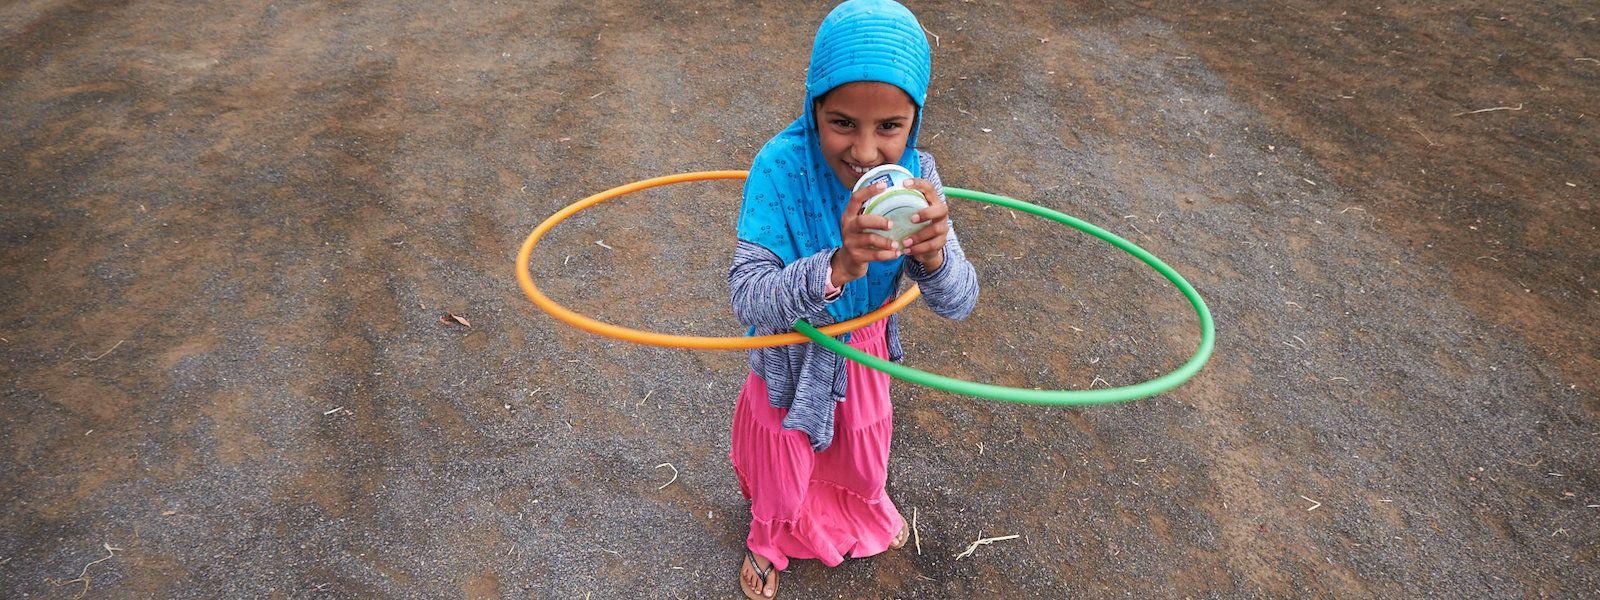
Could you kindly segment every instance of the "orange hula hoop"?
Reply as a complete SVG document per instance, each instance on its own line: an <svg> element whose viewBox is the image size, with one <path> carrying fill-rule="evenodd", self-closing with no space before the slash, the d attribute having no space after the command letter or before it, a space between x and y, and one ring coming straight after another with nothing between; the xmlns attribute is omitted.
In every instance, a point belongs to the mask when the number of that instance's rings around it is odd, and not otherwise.
<svg viewBox="0 0 1600 600"><path fill-rule="evenodd" d="M566 308L544 295L533 282L529 267L531 255L538 241L558 223L591 206L616 197L643 190L681 182L732 179L744 179L748 172L731 170L693 172L657 177L628 184L598 193L568 205L539 224L524 241L516 258L516 274L520 288L533 303L550 315L570 325L589 332L634 343L667 347L694 349L743 350L811 342L809 338L797 332L759 336L717 337L672 335L627 328L595 320ZM920 289L914 285L904 293L878 309L850 320L819 328L827 336L838 336L875 322L901 310L920 297Z"/></svg>

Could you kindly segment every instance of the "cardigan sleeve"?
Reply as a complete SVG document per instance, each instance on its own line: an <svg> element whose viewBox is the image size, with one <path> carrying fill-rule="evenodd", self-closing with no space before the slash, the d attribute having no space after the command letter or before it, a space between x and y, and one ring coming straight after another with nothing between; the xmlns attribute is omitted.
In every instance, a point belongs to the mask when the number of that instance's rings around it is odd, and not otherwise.
<svg viewBox="0 0 1600 600"><path fill-rule="evenodd" d="M980 292L975 269L965 255L957 236L952 220L944 248L944 261L940 268L931 272L926 271L921 263L911 258L905 262L906 274L922 288L923 299L936 314L954 320L964 319L975 307ZM944 196L942 183L931 154L922 151L921 157L924 176L938 192L941 200L948 201Z"/></svg>
<svg viewBox="0 0 1600 600"><path fill-rule="evenodd" d="M778 256L763 246L743 240L738 240L728 277L732 308L737 319L746 326L782 328L790 327L797 319L804 318L817 323L831 322L831 315L827 312L825 294L833 249L825 250L784 265Z"/></svg>

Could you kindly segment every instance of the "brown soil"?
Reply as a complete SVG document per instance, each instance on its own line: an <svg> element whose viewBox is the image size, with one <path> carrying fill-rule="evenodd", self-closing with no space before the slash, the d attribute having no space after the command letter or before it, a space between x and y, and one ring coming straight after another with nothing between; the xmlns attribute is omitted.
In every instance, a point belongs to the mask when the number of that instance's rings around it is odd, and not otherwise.
<svg viewBox="0 0 1600 600"><path fill-rule="evenodd" d="M731 402L745 371L744 355L637 347L571 330L534 309L514 285L511 257L535 223L578 197L652 174L745 167L759 145L797 113L810 37L829 5L788 3L189 3L26 0L0 6L0 374L6 384L0 432L0 597L73 598L83 565L121 549L88 569L92 597L734 597L747 516L726 458ZM1591 3L1020 3L950 1L911 5L938 40L924 140L948 184L1019 196L1094 221L1160 255L1197 285L1217 318L1216 356L1195 380L1157 399L1079 410L1002 405L899 384L891 492L904 511L918 510L921 545L830 569L801 560L783 577L784 597L1379 596L1582 597L1600 586L1600 127L1600 11ZM1011 385L1063 388L1129 384L1175 367L1197 342L1193 313L1164 280L1102 243L1004 209L959 204L955 216L985 288L978 310L954 324L918 306L907 312L908 363L951 375ZM736 336L724 289L738 184L689 184L621 199L570 219L541 244L532 269L549 295L595 317L653 330ZM1022 535L953 559L978 537ZM445 311L471 319L470 329L439 322Z"/></svg>

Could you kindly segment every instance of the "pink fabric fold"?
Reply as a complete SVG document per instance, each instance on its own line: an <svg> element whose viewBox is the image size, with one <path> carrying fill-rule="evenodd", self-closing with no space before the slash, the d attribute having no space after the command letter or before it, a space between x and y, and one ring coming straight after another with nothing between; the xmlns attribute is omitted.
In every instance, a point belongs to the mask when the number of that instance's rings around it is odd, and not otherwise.
<svg viewBox="0 0 1600 600"><path fill-rule="evenodd" d="M780 570L788 568L789 558L817 559L829 566L838 566L846 556L862 558L886 551L905 523L884 490L893 427L888 375L848 361L846 400L836 406L834 441L824 452L813 452L804 433L781 428L787 410L770 407L765 382L752 371L739 394L733 421L731 458L744 496L750 500L752 517L747 545L754 552L771 560ZM879 321L852 333L851 346L886 360L885 321Z"/></svg>

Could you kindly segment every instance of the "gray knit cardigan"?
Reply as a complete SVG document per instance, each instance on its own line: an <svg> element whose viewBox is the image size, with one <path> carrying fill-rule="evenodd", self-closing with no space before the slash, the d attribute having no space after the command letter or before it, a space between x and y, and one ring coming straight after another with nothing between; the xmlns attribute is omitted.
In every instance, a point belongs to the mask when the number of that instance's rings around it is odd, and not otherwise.
<svg viewBox="0 0 1600 600"><path fill-rule="evenodd" d="M735 250L729 277L732 307L737 318L759 335L792 331L792 322L801 317L817 327L833 323L824 296L833 248L801 258L787 265L774 253L760 245L740 240ZM807 433L814 451L821 452L832 443L836 403L844 400L848 377L844 358L814 343L750 350L749 359L751 369L766 381L771 406L789 409L782 427ZM979 292L975 270L966 258L954 230L953 222L946 241L944 263L935 271L927 273L915 259L906 258L902 272L920 286L924 300L937 315L956 320L963 319L975 306ZM886 327L889 359L898 362L904 356L899 339L898 315L892 315ZM931 153L919 152L923 177L930 181L943 199L943 188Z"/></svg>

